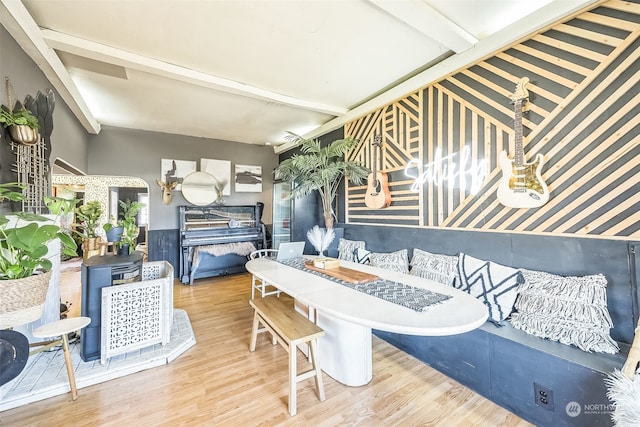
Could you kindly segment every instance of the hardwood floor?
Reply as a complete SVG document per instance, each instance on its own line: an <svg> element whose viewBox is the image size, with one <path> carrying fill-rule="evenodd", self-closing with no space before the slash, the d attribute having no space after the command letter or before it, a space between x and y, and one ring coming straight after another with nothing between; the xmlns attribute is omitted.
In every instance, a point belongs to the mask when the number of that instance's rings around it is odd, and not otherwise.
<svg viewBox="0 0 640 427"><path fill-rule="evenodd" d="M79 390L79 398L74 403L67 394L0 413L0 426L174 426L312 425L317 426L351 425L372 426L531 426L527 422L378 338L373 337L373 380L366 386L354 388L342 385L324 374L326 401L318 402L313 379L298 384L298 415L290 418L287 408L287 354L281 346L271 346L267 334L259 335L256 353L249 352L252 311L248 304L250 296L250 274L240 274L226 277L198 280L194 286L185 286L176 281L174 292L174 305L188 312L198 343L170 364ZM299 352L298 366L306 367L304 356Z"/></svg>

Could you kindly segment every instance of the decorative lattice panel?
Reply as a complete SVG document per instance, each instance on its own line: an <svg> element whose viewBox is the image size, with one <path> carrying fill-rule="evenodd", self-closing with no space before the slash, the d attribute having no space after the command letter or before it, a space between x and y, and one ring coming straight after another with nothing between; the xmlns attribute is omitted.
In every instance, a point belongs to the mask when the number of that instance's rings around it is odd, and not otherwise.
<svg viewBox="0 0 640 427"><path fill-rule="evenodd" d="M165 344L169 342L173 312L173 267L166 261L143 263L142 276L143 281L102 288L101 364L105 364L108 358L159 343Z"/></svg>
<svg viewBox="0 0 640 427"><path fill-rule="evenodd" d="M16 161L13 166L13 170L16 174L16 180L24 186L23 194L26 198L22 203L22 211L40 214L44 213L48 213L44 204L44 198L51 196L51 186L48 179L49 173L48 158L44 141L41 137L40 140L31 145L18 144L11 141L11 149L16 155Z"/></svg>
<svg viewBox="0 0 640 427"><path fill-rule="evenodd" d="M345 222L387 225L431 226L470 229L628 237L640 237L640 195L638 179L640 175L640 9L638 4L613 0L546 29L490 57L397 102L346 125L344 134L360 138L364 142L350 155L371 167L367 151L374 129L384 134L381 164L390 177L391 207L377 210L367 209L361 202L362 187L348 186ZM502 173L497 161L501 151L513 152L514 135L511 99L515 85L523 77L528 77L530 99L525 108L523 127L525 155L528 160L540 153L546 157L541 176L550 189L550 201L537 209L516 209L503 206L495 196ZM404 161L408 157L416 159L412 163Z"/></svg>

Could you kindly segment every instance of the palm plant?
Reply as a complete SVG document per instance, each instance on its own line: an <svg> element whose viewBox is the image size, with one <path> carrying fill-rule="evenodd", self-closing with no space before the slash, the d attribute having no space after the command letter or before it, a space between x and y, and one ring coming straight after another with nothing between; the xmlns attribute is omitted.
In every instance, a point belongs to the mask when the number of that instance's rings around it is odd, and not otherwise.
<svg viewBox="0 0 640 427"><path fill-rule="evenodd" d="M368 175L369 170L357 162L345 160L344 155L358 144L358 140L350 137L333 141L322 148L319 139L307 139L290 132L286 139L299 145L302 154L296 154L282 162L275 170L276 177L292 183L291 196L295 198L310 195L315 189L320 193L325 224L326 228L333 228L334 219L333 204L343 177L347 177L353 184L358 185L362 184Z"/></svg>

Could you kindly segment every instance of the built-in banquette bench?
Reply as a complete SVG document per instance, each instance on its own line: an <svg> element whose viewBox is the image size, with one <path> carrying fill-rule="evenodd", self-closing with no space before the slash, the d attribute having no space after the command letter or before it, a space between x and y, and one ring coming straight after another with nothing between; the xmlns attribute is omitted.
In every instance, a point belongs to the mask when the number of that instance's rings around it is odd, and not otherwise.
<svg viewBox="0 0 640 427"><path fill-rule="evenodd" d="M544 271L567 276L581 276L602 273L607 279L607 304L613 324L610 336L619 344L620 352L616 354L586 352L578 348L534 336L515 328L506 320L501 328L489 321L478 329L461 335L438 337L411 336L379 331L373 331L378 336L532 423L542 426L588 426L613 425L610 416L612 408L606 395L607 389L603 379L615 368L621 368L629 351L638 317L638 270L640 242L586 238L543 236L516 234L367 226L363 225L342 225L345 239L366 241L366 249L376 252L390 252L406 248L411 259L413 248L440 254L456 255L461 252L482 259L513 267ZM536 404L536 393L545 393L546 405Z"/></svg>

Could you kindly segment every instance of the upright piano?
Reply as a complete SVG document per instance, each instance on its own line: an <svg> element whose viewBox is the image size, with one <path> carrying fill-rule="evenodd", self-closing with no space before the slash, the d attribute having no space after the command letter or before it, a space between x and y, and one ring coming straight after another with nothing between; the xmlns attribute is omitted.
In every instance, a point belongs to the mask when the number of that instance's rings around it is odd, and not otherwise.
<svg viewBox="0 0 640 427"><path fill-rule="evenodd" d="M247 253L252 244L255 249L266 248L266 234L264 226L261 221L262 205L227 206L179 206L181 255L180 262L180 274L181 282L185 284L192 284L194 279L236 273L246 271L245 266L247 259Z"/></svg>

